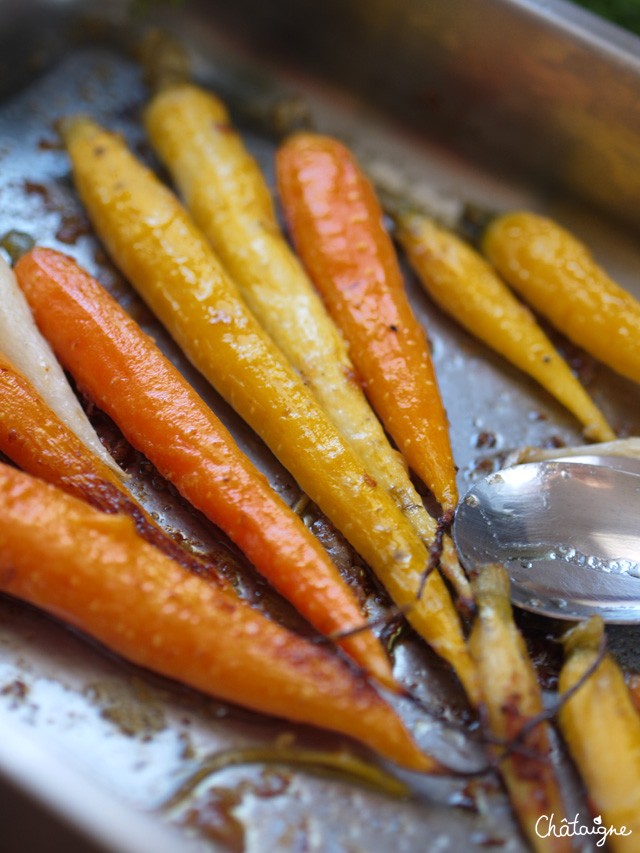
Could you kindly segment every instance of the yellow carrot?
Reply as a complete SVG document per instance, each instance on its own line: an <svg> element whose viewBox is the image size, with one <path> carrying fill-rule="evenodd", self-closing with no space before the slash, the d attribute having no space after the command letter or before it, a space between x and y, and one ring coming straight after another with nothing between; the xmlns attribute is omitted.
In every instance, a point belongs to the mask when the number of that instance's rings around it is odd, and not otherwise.
<svg viewBox="0 0 640 853"><path fill-rule="evenodd" d="M572 341L621 374L640 383L640 302L614 282L595 261L587 248L571 234L550 219L527 212L514 212L499 216L491 221L482 238L482 250L509 284L534 308Z"/></svg>
<svg viewBox="0 0 640 853"><path fill-rule="evenodd" d="M505 570L497 564L485 565L473 582L478 611L470 640L470 649L477 666L483 689L485 706L490 730L493 736L507 742L519 736L525 725L543 711L541 691L523 639L513 621L510 599L509 579ZM540 853L560 853L574 849L568 838L541 837L536 828L546 815L560 824L565 813L557 780L550 760L551 748L548 723L536 726L522 738L519 746L533 753L529 756L515 749L501 760L500 767L515 812L532 847Z"/></svg>
<svg viewBox="0 0 640 853"><path fill-rule="evenodd" d="M632 701L621 671L611 656L607 655L561 708L559 719L562 732L585 783L596 816L601 818L602 829L612 827L617 831L608 837L610 848L618 853L633 853L637 851L640 838L640 717ZM564 637L566 659L560 675L559 689L562 694L577 686L597 661L604 628L600 617L592 617L589 621L579 624ZM627 834L621 835L624 826Z"/></svg>
<svg viewBox="0 0 640 853"><path fill-rule="evenodd" d="M438 305L475 336L537 381L571 412L584 426L585 435L592 440L609 441L616 436L604 417L540 327L529 310L517 300L488 263L465 242L427 217L416 213L399 213L396 218L398 238L425 289Z"/></svg>
<svg viewBox="0 0 640 853"><path fill-rule="evenodd" d="M47 484L0 463L0 590L29 602L83 630L126 659L213 695L261 712L328 728L356 737L390 759L415 770L438 772L438 763L421 753L398 717L365 680L338 657L279 626L231 594L184 570L137 535L132 520L126 516L105 514Z"/></svg>
<svg viewBox="0 0 640 853"><path fill-rule="evenodd" d="M76 185L92 220L110 254L196 366L266 442L303 489L314 500L376 572L398 606L411 606L408 617L416 629L455 669L473 701L478 701L477 683L456 612L441 577L432 572L420 601L415 599L428 558L427 552L392 499L368 474L349 445L342 439L308 390L248 310L210 247L171 192L129 153L123 141L87 119L75 119L66 128L66 142L72 161Z"/></svg>
<svg viewBox="0 0 640 853"><path fill-rule="evenodd" d="M257 319L291 362L342 435L347 439L377 482L390 493L428 547L436 538L436 525L410 480L403 458L393 449L363 393L345 343L300 264L279 229L268 185L232 124L227 109L219 98L192 84L182 83L164 87L151 101L145 113L145 123L153 147L170 172L195 221L208 238ZM459 567L454 549L447 549L444 568L464 598L470 598L469 584Z"/></svg>

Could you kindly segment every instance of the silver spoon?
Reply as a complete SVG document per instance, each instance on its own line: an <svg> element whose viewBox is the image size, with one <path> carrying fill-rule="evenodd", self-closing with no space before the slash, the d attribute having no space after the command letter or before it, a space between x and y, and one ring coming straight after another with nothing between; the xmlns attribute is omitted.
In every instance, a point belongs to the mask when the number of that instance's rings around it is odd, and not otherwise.
<svg viewBox="0 0 640 853"><path fill-rule="evenodd" d="M607 622L625 624L640 623L640 460L614 456L591 455L516 465L493 474L476 483L463 498L456 513L453 532L463 565L470 571L488 562L500 562L508 569L512 582L512 600L517 606L555 618L575 620L597 613Z"/></svg>

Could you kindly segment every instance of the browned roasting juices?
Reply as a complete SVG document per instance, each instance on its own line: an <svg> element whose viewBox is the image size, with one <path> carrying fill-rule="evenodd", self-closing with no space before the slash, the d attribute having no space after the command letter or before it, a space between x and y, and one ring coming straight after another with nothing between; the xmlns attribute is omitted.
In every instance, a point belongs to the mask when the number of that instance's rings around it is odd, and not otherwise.
<svg viewBox="0 0 640 853"><path fill-rule="evenodd" d="M0 245L4 261L14 266L33 310L99 440L71 436L34 380L47 384L48 369L35 356L27 373L5 349L24 321L0 304L0 738L0 774L34 789L21 736L39 750L38 792L105 849L184 851L204 843L222 851L304 849L412 853L418 849L556 851L603 826L612 850L634 850L635 731L639 717L629 691L640 670L635 627L602 629L587 622L565 637L567 627L510 609L507 575L498 567L465 579L449 536L454 498L520 448L561 446L640 432L640 394L624 342L634 323L605 320L598 350L533 303L545 348L512 360L538 381L513 368L492 331L470 318L488 291L467 275L468 298L450 290L462 268L511 282L526 300L527 269L554 286L546 222L557 223L573 274L611 279L638 299L636 241L615 222L633 223L640 134L624 104L635 103L640 82L629 69L628 46L579 17L567 28L505 0L474 16L469 1L371 4L242 0L131 10L114 3L109 19L84 0L36 5L27 0L18 11L0 6L0 37L9 60L0 81ZM307 197L329 273L346 257L363 259L348 291L353 315L376 311L363 285L382 242L406 311L380 331L389 360L410 316L433 366L442 402L435 422L446 472L433 478L381 417L384 409L355 337L339 331L313 290L313 250L277 192L275 154L297 139L330 138L362 172L359 187L339 178L330 194ZM448 239L466 201L493 211L525 211L474 224L486 263ZM161 88L144 83L137 45L154 22L181 42L164 55L155 41ZM387 218L380 185L436 218L427 232L410 219ZM41 812L25 823L8 813L0 842L28 849ZM236 488L226 461L214 452L221 435L259 486ZM402 400L403 372L394 361L385 393ZM514 343L519 326L497 310L490 318ZM561 382L545 384L549 359L565 366ZM64 269L74 283L64 297L51 283ZM315 165L301 163L300 185L312 186ZM606 337L623 346L606 367ZM364 222L357 187L370 194ZM184 418L196 400L202 419ZM382 116L399 116L409 135ZM281 521L264 514L266 497ZM598 713L612 721L596 732Z"/></svg>

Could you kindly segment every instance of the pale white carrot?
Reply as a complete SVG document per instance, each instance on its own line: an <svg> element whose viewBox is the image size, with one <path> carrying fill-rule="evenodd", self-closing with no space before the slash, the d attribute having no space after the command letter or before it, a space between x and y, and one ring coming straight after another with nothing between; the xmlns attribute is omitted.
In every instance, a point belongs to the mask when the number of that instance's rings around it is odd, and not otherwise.
<svg viewBox="0 0 640 853"><path fill-rule="evenodd" d="M575 457L597 455L626 457L632 459L640 459L640 437L630 437L607 442L595 443L584 445L545 449L532 446L524 446L512 452L505 461L505 467L518 464L541 461L559 459L567 457Z"/></svg>
<svg viewBox="0 0 640 853"><path fill-rule="evenodd" d="M29 379L40 395L65 425L108 466L122 477L124 474L103 446L85 414L50 346L37 328L29 307L12 270L0 256L0 352Z"/></svg>

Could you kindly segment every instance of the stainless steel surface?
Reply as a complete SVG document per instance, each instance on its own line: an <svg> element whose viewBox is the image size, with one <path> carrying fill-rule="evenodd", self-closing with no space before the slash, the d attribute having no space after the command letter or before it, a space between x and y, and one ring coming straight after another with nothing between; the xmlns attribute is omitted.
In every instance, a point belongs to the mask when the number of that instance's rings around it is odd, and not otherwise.
<svg viewBox="0 0 640 853"><path fill-rule="evenodd" d="M2 825L0 832L0 847L3 851L43 849L50 853L71 853L89 850L93 853L147 853L152 850L164 853L189 853L196 850L195 843L176 832L171 832L147 815L134 813L87 778L83 778L68 767L68 757L54 749L49 740L34 732L25 733L8 719L8 714L2 710L0 714L0 730L11 732L10 737L3 737L0 753L0 778L4 777L7 787L0 798ZM27 802L17 799L17 788L30 793ZM7 813L10 789L16 798L11 804L12 811ZM43 816L35 822L32 817L40 812Z"/></svg>
<svg viewBox="0 0 640 853"><path fill-rule="evenodd" d="M614 469L632 474L640 475L640 459L632 457L585 454L584 455L558 456L556 461L599 466Z"/></svg>
<svg viewBox="0 0 640 853"><path fill-rule="evenodd" d="M498 3L413 1L387 2L241 0L212 2L156 10L152 16L188 43L199 78L227 96L264 99L299 91L307 98L320 129L345 137L360 154L395 171L400 181L498 207L525 205L549 211L582 236L617 279L637 293L640 256L635 241L561 189L558 159L549 160L544 186L516 170L519 153L521 166L560 146L553 86L559 72L599 92L602 79L622 79L619 91L640 93L640 79L631 66L619 77L620 62L638 42L620 40L594 44L562 14L563 4ZM409 779L413 798L400 803L353 784L287 768L241 767L225 770L204 781L184 808L167 814L163 804L215 751L237 745L269 744L288 734L299 743L336 749L344 740L216 703L129 666L27 606L0 600L0 743L32 736L90 793L94 787L124 809L118 840L103 828L101 795L67 800L66 817L98 846L116 850L131 820L131 850L135 850L135 821L144 812L167 837L152 849L169 850L176 830L199 849L350 851L482 850L495 843L504 851L526 850L496 781ZM85 110L124 133L135 148L149 157L139 119L145 93L139 71L125 49L147 21L126 15L126 3L0 1L0 232L16 227L71 254L97 274L114 295L136 316L218 413L287 501L295 503L300 491L264 447L193 370L110 265L81 216L64 153L55 147L54 121L65 113ZM450 420L461 489L500 465L508 450L524 444L574 444L580 439L577 424L545 393L461 331L434 307L407 271L407 286L417 314L428 330ZM222 549L240 592L277 617L295 625L292 614L262 584L219 532L189 511L143 461L127 451L126 461L141 499L167 525L204 553ZM408 632L394 646L395 672L448 720L469 721L469 712L449 670ZM621 433L640 433L640 390L561 342L592 393ZM517 39L529 32L527 62L490 98L471 97L472 80L499 79L504 58L496 43L495 20L516 23ZM39 773L19 751L3 773L32 797L59 810L59 775L43 758ZM363 590L367 611L375 616L386 604L348 548L312 510L305 518ZM420 740L448 754L465 750L474 730L458 735L420 712L404 709ZM602 134L627 120L633 134L633 101L613 95ZM618 629L610 645L626 646L626 666L639 669L637 629ZM273 183L273 143L248 132L246 139ZM564 755L555 755L566 777L570 814L587 807ZM633 183L637 150L630 148L616 164ZM12 823L0 793L0 851ZM549 626L526 623L528 639L546 636ZM570 45L573 54L548 55L548 45ZM492 171L478 165L509 159L511 167ZM623 190L611 203L622 216L626 204ZM429 125L435 137L405 132ZM589 56L600 71L588 83ZM108 440L115 437L109 424L98 424ZM525 108L533 90L540 96Z"/></svg>
<svg viewBox="0 0 640 853"><path fill-rule="evenodd" d="M279 56L308 71L354 89L398 118L403 125L427 134L447 151L512 179L528 173L545 193L555 196L559 188L567 189L636 227L640 224L638 204L640 165L640 102L637 85L640 68L639 39L563 0L327 0L321 3L310 0L220 0L214 3L218 17L268 57Z"/></svg>
<svg viewBox="0 0 640 853"><path fill-rule="evenodd" d="M464 564L469 571L480 570L483 564L497 562L506 566L512 581L512 596L514 603L525 609L555 618L576 620L598 613L606 622L626 624L640 623L640 531L637 520L640 510L640 474L621 467L619 458L614 458L611 467L595 457L596 464L582 460L528 463L499 471L473 485L459 504L454 527L454 536Z"/></svg>

